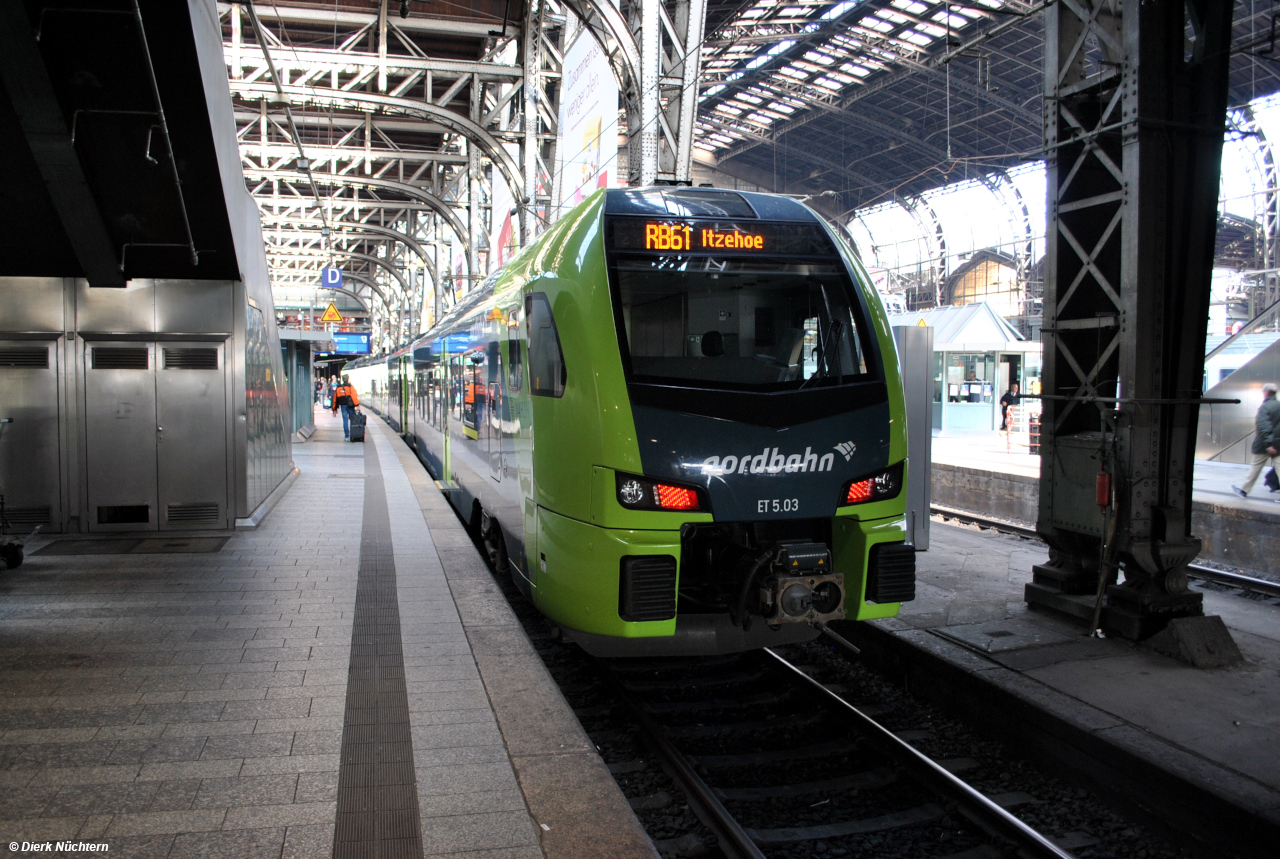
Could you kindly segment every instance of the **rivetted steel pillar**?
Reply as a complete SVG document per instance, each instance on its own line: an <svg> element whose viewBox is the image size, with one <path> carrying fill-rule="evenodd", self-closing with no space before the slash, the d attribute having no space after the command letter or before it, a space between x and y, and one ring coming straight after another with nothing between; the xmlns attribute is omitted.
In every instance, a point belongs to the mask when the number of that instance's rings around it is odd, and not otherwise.
<svg viewBox="0 0 1280 859"><path fill-rule="evenodd" d="M524 185L522 189L511 189L513 197L523 194L523 200L519 202L520 245L524 246L531 242L535 234L537 183L538 178L539 128L538 100L542 92L541 73L541 49L544 6L543 0L528 0L520 50L523 69L522 158Z"/></svg>
<svg viewBox="0 0 1280 859"><path fill-rule="evenodd" d="M1038 531L1050 545L1049 563L1037 566L1025 593L1028 603L1091 620L1100 567L1105 520L1095 498L1095 474L1111 471L1114 485L1114 531L1105 560L1123 569L1123 583L1107 587L1102 626L1135 639L1150 636L1173 618L1201 614L1201 595L1187 590L1185 567L1199 553L1200 540L1191 535L1191 484L1213 258L1233 5L1219 0L1064 0L1046 10L1045 144L1048 155L1049 218L1045 269L1043 411Z"/></svg>

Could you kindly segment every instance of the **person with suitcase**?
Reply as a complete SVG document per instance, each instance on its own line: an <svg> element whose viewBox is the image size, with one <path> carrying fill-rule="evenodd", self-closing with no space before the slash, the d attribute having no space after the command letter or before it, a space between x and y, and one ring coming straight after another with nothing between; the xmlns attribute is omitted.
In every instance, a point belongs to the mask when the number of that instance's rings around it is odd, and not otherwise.
<svg viewBox="0 0 1280 859"><path fill-rule="evenodd" d="M359 404L358 396L354 387L350 383L348 375L343 375L341 384L334 390L334 405L342 410L344 438L351 438L351 419ZM361 432L363 436L363 423L361 423Z"/></svg>
<svg viewBox="0 0 1280 859"><path fill-rule="evenodd" d="M363 443L365 441L366 423L367 418L365 414L357 410L351 414L350 421L350 429L349 440L352 442L359 442Z"/></svg>

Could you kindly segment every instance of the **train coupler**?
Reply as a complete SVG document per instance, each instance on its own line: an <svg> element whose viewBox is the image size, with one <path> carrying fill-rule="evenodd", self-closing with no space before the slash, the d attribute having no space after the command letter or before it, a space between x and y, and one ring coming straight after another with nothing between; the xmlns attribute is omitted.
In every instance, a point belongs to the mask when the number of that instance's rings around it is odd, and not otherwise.
<svg viewBox="0 0 1280 859"><path fill-rule="evenodd" d="M767 623L774 625L785 623L819 623L844 617L845 593L843 575L831 573L831 551L824 543L788 542L779 546L771 574L762 581L759 596L761 612Z"/></svg>

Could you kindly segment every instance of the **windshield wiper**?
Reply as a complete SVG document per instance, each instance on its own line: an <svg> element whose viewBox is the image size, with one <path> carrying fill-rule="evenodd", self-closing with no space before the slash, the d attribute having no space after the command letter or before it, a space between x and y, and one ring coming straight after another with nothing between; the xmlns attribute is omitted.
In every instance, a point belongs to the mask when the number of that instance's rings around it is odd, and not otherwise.
<svg viewBox="0 0 1280 859"><path fill-rule="evenodd" d="M830 324L825 337L819 341L819 347L821 351L821 365L810 378L805 380L797 390L801 390L812 380L820 377L827 378L832 375L832 338L838 344L839 340L838 336L843 326L841 322L832 311L826 285L818 284L822 295L824 307ZM843 372L837 365L836 372L838 384L843 384Z"/></svg>

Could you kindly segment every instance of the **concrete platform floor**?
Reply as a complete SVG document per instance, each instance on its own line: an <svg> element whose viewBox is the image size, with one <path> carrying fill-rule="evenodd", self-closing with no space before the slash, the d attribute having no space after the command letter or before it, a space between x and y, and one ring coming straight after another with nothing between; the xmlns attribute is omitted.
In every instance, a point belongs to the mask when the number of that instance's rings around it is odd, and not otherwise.
<svg viewBox="0 0 1280 859"><path fill-rule="evenodd" d="M50 538L31 542L28 562L0 579L0 842L71 840L106 843L112 856L335 857L335 823L342 818L349 841L383 840L381 855L446 856L469 859L656 855L621 793L533 650L466 534L412 453L374 417L366 445L343 443L340 421L321 410L316 434L293 450L302 474L257 531L231 533L220 551L204 554L41 555ZM361 732L373 712L379 732L404 733L396 747ZM374 603L360 596L377 582L383 589Z"/></svg>
<svg viewBox="0 0 1280 859"><path fill-rule="evenodd" d="M960 436L935 436L932 440L932 461L946 464L1038 478L1040 473L1040 456L1029 454L1025 435L1014 434L1006 438L1005 434L993 432ZM1243 484L1249 470L1249 465L1196 460L1193 479L1193 500L1227 507L1242 508L1270 514L1280 513L1280 492L1273 494L1268 491L1259 477L1248 498L1242 498L1231 490L1232 484Z"/></svg>
<svg viewBox="0 0 1280 859"><path fill-rule="evenodd" d="M938 655L1040 707L1052 708L1099 740L1139 754L1167 772L1191 779L1241 807L1280 823L1280 657L1280 605L1207 589L1204 594L1205 613L1221 615L1245 658L1243 665L1202 671L1126 640L1089 638L1073 623L1026 608L1022 586L1031 580L1031 566L1048 558L1043 545L1014 537L932 521L930 550L918 555L917 600L903 605L899 618L875 623L895 636Z"/></svg>

